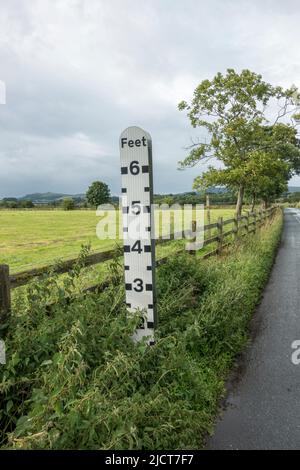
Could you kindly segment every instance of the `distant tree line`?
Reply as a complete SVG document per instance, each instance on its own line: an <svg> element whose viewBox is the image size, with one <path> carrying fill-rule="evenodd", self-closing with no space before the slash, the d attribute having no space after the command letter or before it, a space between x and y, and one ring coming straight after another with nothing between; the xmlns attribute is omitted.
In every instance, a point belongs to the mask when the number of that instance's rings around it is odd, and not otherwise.
<svg viewBox="0 0 300 470"><path fill-rule="evenodd" d="M3 198L0 202L0 209L28 209L37 208L35 209L44 208L61 208L65 210L75 209L76 208L87 207L87 204L84 202L79 202L72 198L67 198L60 200L50 201L46 203L36 203L31 200L20 200L16 198Z"/></svg>
<svg viewBox="0 0 300 470"><path fill-rule="evenodd" d="M119 198L110 195L110 191L108 185L105 183L100 181L96 181L91 184L86 193L85 198L80 197L65 197L46 202L36 202L28 199L8 198L3 198L0 202L0 209L28 209L35 208L39 209L46 208L59 208L68 211L76 209L94 208L102 204L108 203L119 204Z"/></svg>
<svg viewBox="0 0 300 470"><path fill-rule="evenodd" d="M295 203L300 202L300 192L285 192L287 193L283 193L281 197L277 199L277 202L284 203L291 203L291 204Z"/></svg>
<svg viewBox="0 0 300 470"><path fill-rule="evenodd" d="M68 197L57 199L53 201L38 203L28 200L13 198L3 198L0 202L0 209L61 209L66 211L70 211L76 209L94 209L100 205L108 203L113 204L117 209L121 199L117 196L111 196L109 188L107 184L99 181L96 181L91 184L86 193L85 199ZM159 205L166 204L170 206L174 204L206 204L208 194L211 206L226 205L235 205L237 201L237 191L227 188L210 188L203 190L180 193L154 194L154 203ZM300 202L300 192L286 192L284 185L281 194L277 193L275 201L293 203ZM245 204L253 204L253 196L247 192L244 197Z"/></svg>
<svg viewBox="0 0 300 470"><path fill-rule="evenodd" d="M16 198L3 198L0 202L0 209L3 208L13 209L18 208L24 209L28 208L32 208L34 207L34 203L30 200L19 200Z"/></svg>
<svg viewBox="0 0 300 470"><path fill-rule="evenodd" d="M236 203L236 197L234 193L230 191L213 192L209 193L192 191L193 192L189 192L174 194L154 194L154 204L166 204L170 205L177 204L206 204L206 195L209 194L210 205L231 205Z"/></svg>

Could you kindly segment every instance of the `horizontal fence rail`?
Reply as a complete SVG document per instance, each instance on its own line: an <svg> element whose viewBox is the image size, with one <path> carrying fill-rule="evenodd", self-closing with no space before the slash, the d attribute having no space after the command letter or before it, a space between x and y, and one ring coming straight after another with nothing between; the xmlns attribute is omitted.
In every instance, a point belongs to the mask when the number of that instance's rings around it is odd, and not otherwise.
<svg viewBox="0 0 300 470"><path fill-rule="evenodd" d="M221 253L223 249L230 245L232 241L223 241L230 235L234 235L234 241L240 234L241 238L249 233L255 233L257 227L261 227L268 218L272 217L278 208L278 206L274 206L265 210L260 210L256 212L248 212L248 214L237 217L224 220L221 216L216 223L210 223L197 230L211 233L211 229L217 229L217 234L208 238L203 240L203 247L216 243L218 247L200 257L204 259ZM0 265L0 317L1 321L5 320L10 312L11 308L11 290L28 284L32 279L42 276L50 271L54 273L61 274L69 272L78 262L80 258L76 258L65 261L61 261L58 265L45 266L9 275L9 266L4 264ZM83 266L89 266L98 264L112 259L116 257L116 250L103 251L105 252L94 253L86 256L83 261ZM156 241L156 244L166 243L181 238L182 232L176 232L166 238L162 237ZM84 289L84 292L92 292L104 290L109 285L108 281L104 281L100 284L94 285ZM169 255L158 260L155 265L159 266L165 263L169 259ZM232 229L225 231L222 229L229 224L235 225ZM193 233L198 226L194 220L192 225ZM175 252L177 253L187 251L183 248ZM196 251L192 250L191 254L196 254ZM250 216L254 219L250 223ZM192 232L187 231L186 235Z"/></svg>

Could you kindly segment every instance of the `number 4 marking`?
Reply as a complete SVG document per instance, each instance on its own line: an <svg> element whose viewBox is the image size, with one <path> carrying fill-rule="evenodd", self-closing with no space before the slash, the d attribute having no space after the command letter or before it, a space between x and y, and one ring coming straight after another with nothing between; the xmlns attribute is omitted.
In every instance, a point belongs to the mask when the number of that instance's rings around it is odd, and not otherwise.
<svg viewBox="0 0 300 470"><path fill-rule="evenodd" d="M142 253L141 241L139 240L135 242L131 249L132 252L136 252L140 254Z"/></svg>

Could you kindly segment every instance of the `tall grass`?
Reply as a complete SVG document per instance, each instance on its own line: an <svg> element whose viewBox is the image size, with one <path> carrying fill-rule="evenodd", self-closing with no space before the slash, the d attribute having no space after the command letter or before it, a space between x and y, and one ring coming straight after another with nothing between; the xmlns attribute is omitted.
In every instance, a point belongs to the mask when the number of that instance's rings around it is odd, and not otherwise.
<svg viewBox="0 0 300 470"><path fill-rule="evenodd" d="M77 287L80 266L61 282L53 273L32 285L15 300L14 312L10 320L6 341L8 362L1 370L1 410L2 448L25 449L179 449L202 448L206 432L211 432L219 401L224 391L224 381L236 355L247 342L247 326L269 274L281 232L282 217L279 213L270 224L260 230L258 234L235 246L231 252L204 262L188 255L176 256L158 270L159 325L156 344L150 348L143 343L135 344L129 339L139 321L138 317L127 320L123 304L124 292L118 281L121 274L114 264L111 271L111 287L101 294L82 295ZM54 297L57 303L50 309L45 306L45 300ZM77 291L78 298L69 304L64 298Z"/></svg>

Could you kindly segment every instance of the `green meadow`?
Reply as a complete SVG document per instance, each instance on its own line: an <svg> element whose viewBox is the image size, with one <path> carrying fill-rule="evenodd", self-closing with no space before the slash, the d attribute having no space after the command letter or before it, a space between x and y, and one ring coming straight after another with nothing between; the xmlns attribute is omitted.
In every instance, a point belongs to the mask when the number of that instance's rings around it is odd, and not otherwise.
<svg viewBox="0 0 300 470"><path fill-rule="evenodd" d="M272 222L266 224L254 235L247 236L222 255L200 262L197 257L183 254L168 257L167 263L157 269L157 298L159 317L156 344L149 348L143 343L132 342L131 338L140 321L140 314L128 317L124 302L124 285L120 283L123 268L112 262L111 282L105 291L86 295L77 287L81 277L80 268L63 276L50 273L24 288L16 289L12 312L8 319L5 342L7 363L0 367L0 392L2 405L0 412L0 448L24 450L34 449L139 450L200 449L205 447L207 436L212 433L221 400L225 394L225 381L236 359L247 343L249 321L258 302L272 267L282 228L282 212L278 211ZM71 297L72 301L66 302L66 295ZM49 311L49 300L53 305Z"/></svg>
<svg viewBox="0 0 300 470"><path fill-rule="evenodd" d="M72 211L50 210L1 210L0 215L0 264L9 264L11 273L52 264L57 260L73 258L77 256L82 245L90 244L92 252L104 251L114 248L119 240L99 240L96 234L96 227L101 218L92 210L76 210ZM234 212L233 208L211 209L211 222L215 222L221 216L225 219L233 216ZM158 256L166 251L166 247L158 247ZM178 242L170 242L170 247ZM116 231L118 234L118 222ZM207 223L207 213L205 219Z"/></svg>

